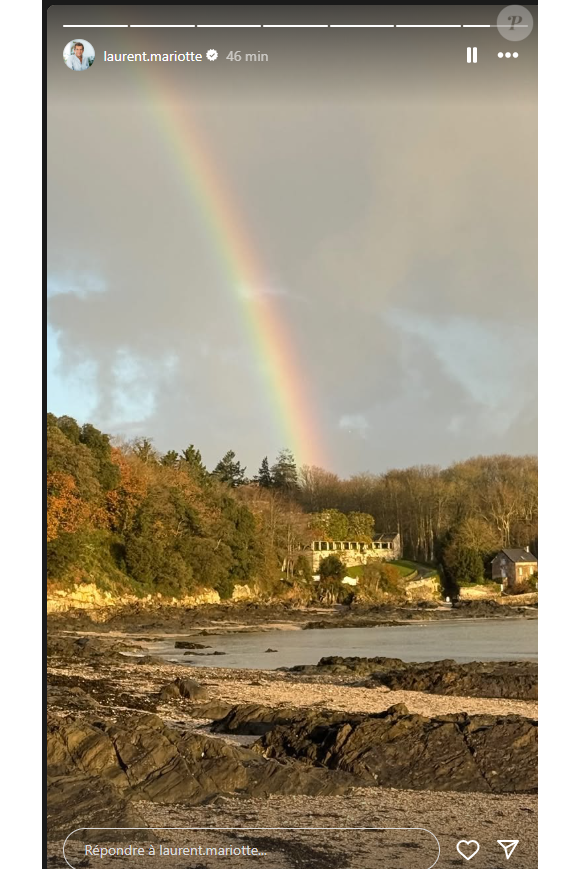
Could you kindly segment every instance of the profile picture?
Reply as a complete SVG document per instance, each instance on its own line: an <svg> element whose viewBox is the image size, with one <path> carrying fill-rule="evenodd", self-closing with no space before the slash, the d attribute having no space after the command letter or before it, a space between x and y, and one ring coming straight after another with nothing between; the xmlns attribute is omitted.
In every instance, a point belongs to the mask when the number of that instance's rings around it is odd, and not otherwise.
<svg viewBox="0 0 580 869"><path fill-rule="evenodd" d="M85 39L71 40L66 46L63 53L63 57L66 65L73 71L83 71L89 68L93 63L95 59L95 50L91 44Z"/></svg>

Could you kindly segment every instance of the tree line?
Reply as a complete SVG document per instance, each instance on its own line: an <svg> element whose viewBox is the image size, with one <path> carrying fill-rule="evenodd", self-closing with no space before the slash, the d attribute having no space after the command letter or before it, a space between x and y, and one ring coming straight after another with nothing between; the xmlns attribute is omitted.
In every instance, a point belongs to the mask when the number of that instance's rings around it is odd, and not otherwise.
<svg viewBox="0 0 580 869"><path fill-rule="evenodd" d="M266 458L253 482L248 480L233 451L229 451L211 472L205 466L200 452L194 445L160 454L147 437L119 444L90 424L80 426L72 417L47 415L47 572L49 581L62 585L91 581L104 588L119 589L127 587L137 592L181 596L203 589L216 589L224 599L230 596L235 584L258 583L263 588L275 588L289 551L297 550L305 538L306 526L302 510L289 495L297 489L298 472L291 452L283 449L270 469Z"/></svg>
<svg viewBox="0 0 580 869"><path fill-rule="evenodd" d="M128 443L112 443L110 437L90 424L79 425L72 417L47 415L47 572L50 581L62 585L89 580L108 588L128 587L138 592L180 596L208 587L228 598L235 584L254 584L266 593L275 593L283 574L287 583L298 582L306 572L303 550L312 539L371 539L375 532L399 532L405 558L442 565L451 579L475 579L484 573L491 557L502 547L533 545L537 538L537 465L535 457L496 456L475 458L445 468L422 466L375 475L361 474L345 480L319 467L298 467L290 450L282 450L271 464L266 456L254 476L249 478L233 450L228 451L211 472L194 445L160 454L150 439L141 438Z"/></svg>
<svg viewBox="0 0 580 869"><path fill-rule="evenodd" d="M537 556L538 512L538 472L536 456L493 455L475 457L446 468L429 465L389 471L383 474L358 474L345 481L321 468L307 467L300 470L298 500L307 512L333 508L343 513L358 511L372 515L377 533L399 532L405 559L441 566L450 586L462 581L476 581L489 575L490 561L501 548L529 546Z"/></svg>

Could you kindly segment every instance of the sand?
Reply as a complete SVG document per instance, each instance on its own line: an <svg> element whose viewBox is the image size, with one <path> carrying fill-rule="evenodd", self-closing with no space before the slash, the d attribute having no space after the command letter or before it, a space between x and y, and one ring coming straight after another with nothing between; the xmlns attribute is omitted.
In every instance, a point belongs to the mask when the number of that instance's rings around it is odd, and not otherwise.
<svg viewBox="0 0 580 869"><path fill-rule="evenodd" d="M468 865L494 869L506 866L506 858L496 839L520 839L509 865L510 869L532 869L537 863L537 796L523 796L364 790L358 788L349 797L327 797L323 801L310 797L273 797L262 800L241 800L219 797L213 805L193 808L138 803L134 806L150 825L173 827L418 827L431 831L438 840L441 851L438 859L438 846L432 835L420 830L394 832L353 830L314 830L292 831L256 830L244 833L232 831L214 832L154 831L157 839L152 844L157 851L159 844L176 847L195 844L206 847L258 845L265 857L185 857L99 858L88 858L89 862L81 863L83 846L70 843L66 853L73 866L111 868L123 865L130 869L169 869L211 869L218 866L234 869L251 866L267 869L366 869L425 869L436 864L447 869L468 864L455 849L459 839L475 840L481 845L476 859ZM55 843L48 851L57 858L49 866L58 866L59 845Z"/></svg>
<svg viewBox="0 0 580 869"><path fill-rule="evenodd" d="M520 839L520 843L510 859L509 869L531 869L536 866L537 796L356 789L349 796L316 798L303 796L273 797L258 800L216 796L209 805L192 807L135 802L135 811L152 827L303 827L307 830L273 830L188 832L154 829L141 834L151 840L145 844L126 831L122 844L152 845L156 855L123 858L86 856L82 842L69 842L66 854L73 869L114 869L122 864L127 869L218 869L240 869L255 865L261 869L419 869L467 866L484 869L506 869L506 858L496 839ZM227 704L254 703L278 708L288 706L365 713L379 713L394 704L404 703L410 711L429 716L454 713L537 716L537 703L532 701L435 695L409 691L392 691L383 686L365 687L352 677L332 675L306 676L274 671L189 666L171 663L140 664L107 658L51 660L47 671L61 677L71 677L98 701L99 713L111 718L126 711L154 709L169 724L196 729L208 723L196 718L195 706L186 701L158 702L159 689L178 676L193 678L206 687L211 698ZM258 847L262 856L159 856L159 846L239 847L244 844ZM477 840L481 849L470 864L455 850L460 839ZM67 694L57 685L48 692L57 714L67 714ZM49 844L47 866L51 869L63 866L62 841ZM373 827L424 828L410 831L345 830L346 827ZM252 743L256 737L230 737L220 734L218 738ZM314 827L337 827L343 829L320 831Z"/></svg>
<svg viewBox="0 0 580 869"><path fill-rule="evenodd" d="M397 703L405 703L410 711L429 716L457 713L505 715L516 714L536 719L539 707L535 701L436 695L410 691L392 691L383 686L370 688L358 687L339 677L325 677L308 678L267 670L256 670L203 667L198 668L171 663L146 665L106 663L107 676L112 679L118 692L150 697L164 685L178 676L192 678L206 686L211 697L230 704L255 703L273 707L284 706L308 707L317 706L328 709L347 712L378 713ZM49 672L91 679L92 673L80 659L78 664L55 668L49 667ZM175 717L175 704L158 703L158 713L163 717ZM104 667L94 674L96 679L105 676ZM182 703L183 713L187 718L187 703Z"/></svg>

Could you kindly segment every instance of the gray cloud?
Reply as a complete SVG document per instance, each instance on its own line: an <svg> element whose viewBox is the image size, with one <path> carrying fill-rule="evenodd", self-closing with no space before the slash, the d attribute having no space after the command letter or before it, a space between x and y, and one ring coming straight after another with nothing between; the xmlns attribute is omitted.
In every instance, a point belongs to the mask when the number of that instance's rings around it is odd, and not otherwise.
<svg viewBox="0 0 580 869"><path fill-rule="evenodd" d="M62 374L90 364L96 424L125 434L150 433L163 450L196 442L210 465L231 447L250 468L285 445L244 320L238 294L269 294L308 376L312 419L325 445L325 464L342 474L424 462L445 463L477 453L535 451L536 355L536 260L535 103L503 100L468 105L459 91L436 104L389 102L375 95L365 103L226 105L196 110L196 119L212 149L269 285L245 289L233 285L200 200L144 104L78 106L80 124L91 131L80 147L71 147L69 113L55 106L50 115L49 190L50 323L58 332Z"/></svg>

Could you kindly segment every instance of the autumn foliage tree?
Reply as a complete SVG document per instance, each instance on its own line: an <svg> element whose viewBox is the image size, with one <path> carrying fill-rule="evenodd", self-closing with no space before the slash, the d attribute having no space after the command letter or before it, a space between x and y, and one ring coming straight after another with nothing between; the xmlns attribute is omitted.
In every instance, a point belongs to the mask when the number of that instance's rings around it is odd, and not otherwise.
<svg viewBox="0 0 580 869"><path fill-rule="evenodd" d="M132 525L137 510L147 496L149 476L144 469L142 462L130 453L125 453L117 447L111 450L111 459L118 469L118 485L107 493L106 497L111 527L114 532L123 535Z"/></svg>
<svg viewBox="0 0 580 869"><path fill-rule="evenodd" d="M222 597L230 596L235 583L249 583L269 569L260 520L234 491L241 480L235 465L235 480L222 480L207 473L200 452L192 444L179 454L173 450L160 457L149 438L141 438L129 444L112 447L108 436L91 425L79 426L72 418L48 416L47 440L47 537L49 578L64 582L70 579L120 583L143 593L159 592L164 595L182 596L206 588L216 589Z"/></svg>
<svg viewBox="0 0 580 869"><path fill-rule="evenodd" d="M297 563L304 578L307 549L314 539L370 541L376 532L399 532L404 556L414 561L440 564L453 582L476 581L486 576L491 558L501 547L536 546L538 521L537 462L534 456L479 456L446 468L424 465L377 474L358 474L344 480L321 468L305 467L298 474L293 454L283 449L270 469L266 458L251 483L232 450L225 455L212 473L208 472L199 449L193 445L160 453L148 437L113 446L109 436L88 422L80 426L72 417L47 414L47 564L49 580L59 583L88 581L144 593L183 595L210 588L227 598L235 583L252 583L266 594L275 593L282 576L293 583Z"/></svg>
<svg viewBox="0 0 580 869"><path fill-rule="evenodd" d="M107 527L106 497L104 487L114 482L116 475L103 450L103 443L94 439L93 432L86 427L80 428L71 417L57 418L49 414L47 421L47 563L49 576L55 577L65 572L79 560L83 546L92 532L98 532Z"/></svg>
<svg viewBox="0 0 580 869"><path fill-rule="evenodd" d="M85 527L95 515L95 511L88 502L84 501L80 495L75 479L72 475L60 472L51 472L47 477L47 541L50 542L57 539L61 534L73 534Z"/></svg>
<svg viewBox="0 0 580 869"><path fill-rule="evenodd" d="M363 566L358 582L358 591L371 597L375 597L379 598L385 594L398 599L404 599L405 595L405 583L396 567L392 564L375 561L372 561Z"/></svg>

